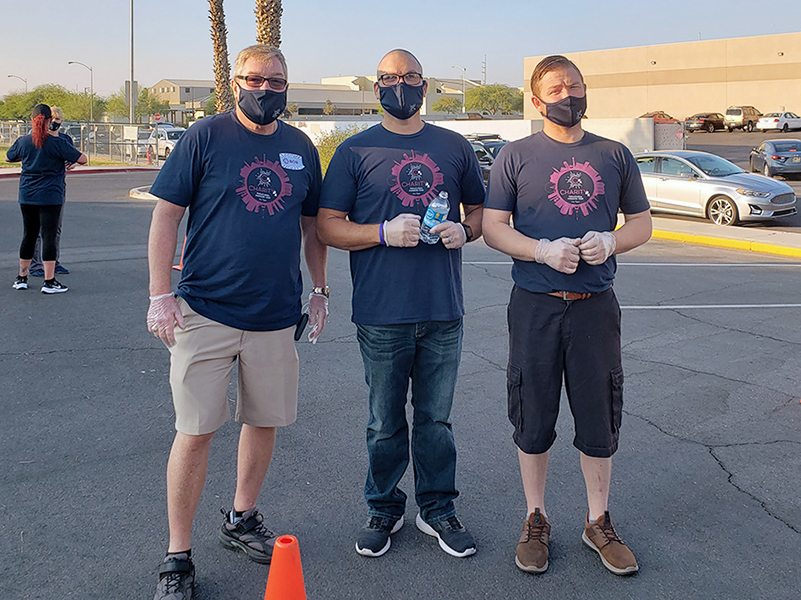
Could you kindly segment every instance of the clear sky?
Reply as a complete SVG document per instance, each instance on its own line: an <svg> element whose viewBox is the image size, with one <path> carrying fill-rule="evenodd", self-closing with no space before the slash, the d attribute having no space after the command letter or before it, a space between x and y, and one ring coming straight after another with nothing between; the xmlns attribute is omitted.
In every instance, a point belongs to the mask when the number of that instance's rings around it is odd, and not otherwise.
<svg viewBox="0 0 801 600"><path fill-rule="evenodd" d="M798 18L782 19L774 12L759 19L760 9L752 0L675 0L665 3L636 0L451 0L409 0L385 4L377 0L285 0L282 27L282 48L287 58L291 82L319 82L321 77L372 74L380 57L391 48L406 47L419 57L427 75L460 79L462 72L451 65L465 66L467 79L482 79L482 62L486 54L488 83L498 82L516 86L523 85L523 57L536 55L758 35L795 32L801 28ZM1 0L0 11L2 26L0 61L0 96L25 87L21 80L7 77L10 73L27 79L29 89L45 83L58 83L73 91L89 87L89 72L81 66L66 64L73 59L93 67L95 93L106 95L118 90L128 77L130 40L129 0L90 0L71 2L64 0ZM213 79L208 3L204 0L134 0L135 50L135 77L142 86L151 86L162 78ZM229 50L234 58L239 49L256 42L253 0L226 0L225 5Z"/></svg>

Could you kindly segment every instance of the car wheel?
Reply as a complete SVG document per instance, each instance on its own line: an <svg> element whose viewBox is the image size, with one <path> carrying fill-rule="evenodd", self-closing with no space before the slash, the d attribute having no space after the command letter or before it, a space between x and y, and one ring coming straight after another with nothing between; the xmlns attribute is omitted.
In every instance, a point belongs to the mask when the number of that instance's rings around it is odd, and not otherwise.
<svg viewBox="0 0 801 600"><path fill-rule="evenodd" d="M725 196L716 196L710 202L707 209L708 218L717 225L722 226L730 226L735 224L738 219L737 209L732 200Z"/></svg>
<svg viewBox="0 0 801 600"><path fill-rule="evenodd" d="M165 159L169 157L170 153L170 148L168 147L166 148L165 149L165 153L164 157Z"/></svg>
<svg viewBox="0 0 801 600"><path fill-rule="evenodd" d="M767 162L766 162L763 169L763 174L768 177L772 177L772 173Z"/></svg>
<svg viewBox="0 0 801 600"><path fill-rule="evenodd" d="M748 122L746 128L747 132L751 133L754 129L754 126L752 122Z"/></svg>
<svg viewBox="0 0 801 600"><path fill-rule="evenodd" d="M729 126L728 128L727 126L727 131L730 133L732 133L734 129L732 129L734 128Z"/></svg>
<svg viewBox="0 0 801 600"><path fill-rule="evenodd" d="M715 131L715 127L713 123L709 123L706 128L709 133L713 133Z"/></svg>
<svg viewBox="0 0 801 600"><path fill-rule="evenodd" d="M786 133L789 131L789 127L787 123L785 123L782 129L783 134L784 133Z"/></svg>

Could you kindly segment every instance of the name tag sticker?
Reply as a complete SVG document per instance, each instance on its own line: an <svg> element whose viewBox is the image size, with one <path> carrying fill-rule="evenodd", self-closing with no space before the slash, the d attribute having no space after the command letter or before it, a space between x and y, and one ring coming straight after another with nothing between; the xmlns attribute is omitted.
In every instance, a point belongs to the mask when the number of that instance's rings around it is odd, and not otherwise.
<svg viewBox="0 0 801 600"><path fill-rule="evenodd" d="M304 166L302 156L296 154L290 153L279 153L280 162L282 167L286 169L293 170L303 170Z"/></svg>

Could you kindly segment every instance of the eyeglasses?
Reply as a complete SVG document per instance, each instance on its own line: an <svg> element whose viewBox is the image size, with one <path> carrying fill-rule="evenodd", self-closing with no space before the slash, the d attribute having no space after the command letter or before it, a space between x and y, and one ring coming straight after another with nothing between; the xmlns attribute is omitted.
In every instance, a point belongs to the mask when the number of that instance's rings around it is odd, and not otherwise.
<svg viewBox="0 0 801 600"><path fill-rule="evenodd" d="M385 87L395 86L400 80L413 87L419 86L423 81L423 77L421 73L411 72L403 75L393 74L384 74L378 77L379 84Z"/></svg>
<svg viewBox="0 0 801 600"><path fill-rule="evenodd" d="M244 80L248 88L255 89L259 89L263 84L266 81L269 87L274 91L283 91L287 85L287 80L282 78L274 77L267 77L267 78L257 75L236 75L235 78L240 80Z"/></svg>

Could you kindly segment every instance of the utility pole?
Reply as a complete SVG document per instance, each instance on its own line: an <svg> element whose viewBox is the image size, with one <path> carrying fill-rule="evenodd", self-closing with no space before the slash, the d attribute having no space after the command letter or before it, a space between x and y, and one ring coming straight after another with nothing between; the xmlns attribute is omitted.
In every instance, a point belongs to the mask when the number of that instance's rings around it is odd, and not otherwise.
<svg viewBox="0 0 801 600"><path fill-rule="evenodd" d="M484 58L482 64L482 85L486 85L487 63L487 58L485 53Z"/></svg>
<svg viewBox="0 0 801 600"><path fill-rule="evenodd" d="M130 123L134 123L135 116L135 104L138 99L138 90L135 85L134 81L134 0L130 0L130 71L129 104L129 119Z"/></svg>

